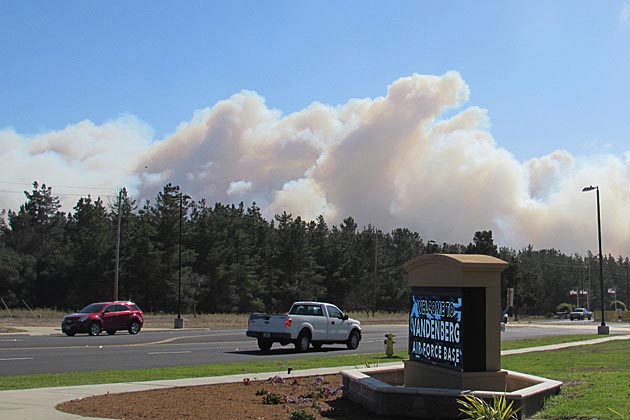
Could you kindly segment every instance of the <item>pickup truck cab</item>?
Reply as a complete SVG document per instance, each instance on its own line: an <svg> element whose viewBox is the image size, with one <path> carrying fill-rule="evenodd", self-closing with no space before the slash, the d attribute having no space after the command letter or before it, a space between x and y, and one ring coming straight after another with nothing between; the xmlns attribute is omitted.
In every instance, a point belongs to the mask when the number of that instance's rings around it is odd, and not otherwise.
<svg viewBox="0 0 630 420"><path fill-rule="evenodd" d="M593 313L584 308L576 308L569 314L569 318L571 321L576 320L583 320L586 318L589 320L591 320Z"/></svg>
<svg viewBox="0 0 630 420"><path fill-rule="evenodd" d="M361 339L361 329L360 322L349 317L336 306L330 303L301 301L293 304L287 314L263 314L257 313L249 315L246 335L257 339L259 349L264 352L268 352L274 343L285 345L293 343L298 351L307 351L310 345L317 350L324 344L346 344L348 349L356 349Z"/></svg>

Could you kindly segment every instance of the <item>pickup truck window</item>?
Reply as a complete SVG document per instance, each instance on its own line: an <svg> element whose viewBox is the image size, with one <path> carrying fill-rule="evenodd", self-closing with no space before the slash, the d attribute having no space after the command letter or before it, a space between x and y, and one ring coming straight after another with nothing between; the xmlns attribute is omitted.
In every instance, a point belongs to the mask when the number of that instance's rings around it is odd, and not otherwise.
<svg viewBox="0 0 630 420"><path fill-rule="evenodd" d="M330 317L342 319L343 316L340 310L337 308L333 306L327 306L327 308L329 316Z"/></svg>
<svg viewBox="0 0 630 420"><path fill-rule="evenodd" d="M319 316L323 316L323 312L321 306L317 305L309 305L303 304L305 305L294 305L289 313L289 314L294 315L302 315Z"/></svg>

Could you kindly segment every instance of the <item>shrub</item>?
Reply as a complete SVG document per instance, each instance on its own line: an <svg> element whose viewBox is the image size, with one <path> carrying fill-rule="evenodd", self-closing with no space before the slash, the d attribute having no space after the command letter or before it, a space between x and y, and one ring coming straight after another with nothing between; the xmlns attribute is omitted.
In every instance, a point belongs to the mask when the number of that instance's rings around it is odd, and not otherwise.
<svg viewBox="0 0 630 420"><path fill-rule="evenodd" d="M573 311L573 305L569 303L561 303L556 307L557 312L565 312L569 313Z"/></svg>
<svg viewBox="0 0 630 420"><path fill-rule="evenodd" d="M462 414L469 416L468 419L475 420L510 420L517 419L517 412L521 409L512 409L513 401L508 404L504 394L499 397L495 396L494 395L492 405L482 399L472 394L463 394L462 396L465 400L458 400L458 403L463 407L459 409Z"/></svg>
<svg viewBox="0 0 630 420"><path fill-rule="evenodd" d="M268 393L263 397L262 402L264 404L275 405L280 404L284 402L284 397L279 394L275 393Z"/></svg>
<svg viewBox="0 0 630 420"><path fill-rule="evenodd" d="M315 420L315 416L306 412L303 410L299 410L297 411L293 411L290 415L290 420Z"/></svg>

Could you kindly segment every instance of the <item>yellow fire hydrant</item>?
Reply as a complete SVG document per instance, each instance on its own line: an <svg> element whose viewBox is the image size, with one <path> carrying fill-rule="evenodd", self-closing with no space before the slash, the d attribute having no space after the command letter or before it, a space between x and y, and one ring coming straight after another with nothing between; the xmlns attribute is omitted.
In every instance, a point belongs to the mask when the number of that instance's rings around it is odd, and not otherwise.
<svg viewBox="0 0 630 420"><path fill-rule="evenodd" d="M393 357L394 353L394 348L395 340L394 342L395 335L390 333L389 333L385 335L385 338L384 343L386 347L385 353L388 358Z"/></svg>

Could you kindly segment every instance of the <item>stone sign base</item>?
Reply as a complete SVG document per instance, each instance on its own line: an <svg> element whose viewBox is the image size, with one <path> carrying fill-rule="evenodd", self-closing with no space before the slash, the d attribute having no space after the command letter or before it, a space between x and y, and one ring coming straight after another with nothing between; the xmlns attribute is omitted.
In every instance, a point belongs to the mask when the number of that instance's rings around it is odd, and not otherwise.
<svg viewBox="0 0 630 420"><path fill-rule="evenodd" d="M378 414L385 416L405 416L423 419L461 419L460 406L457 402L463 393L470 393L491 403L494 396L504 395L509 402L514 401L514 408L522 408L517 414L519 419L530 417L542 408L546 398L559 392L561 382L511 371L503 370L505 374L506 392L489 391L477 388L457 389L403 386L405 375L403 368L379 367L343 371L344 396Z"/></svg>
<svg viewBox="0 0 630 420"><path fill-rule="evenodd" d="M505 391L507 388L507 371L503 370L492 372L464 372L457 370L453 370L416 361L404 360L404 386L409 387L459 389L482 389L492 391Z"/></svg>

